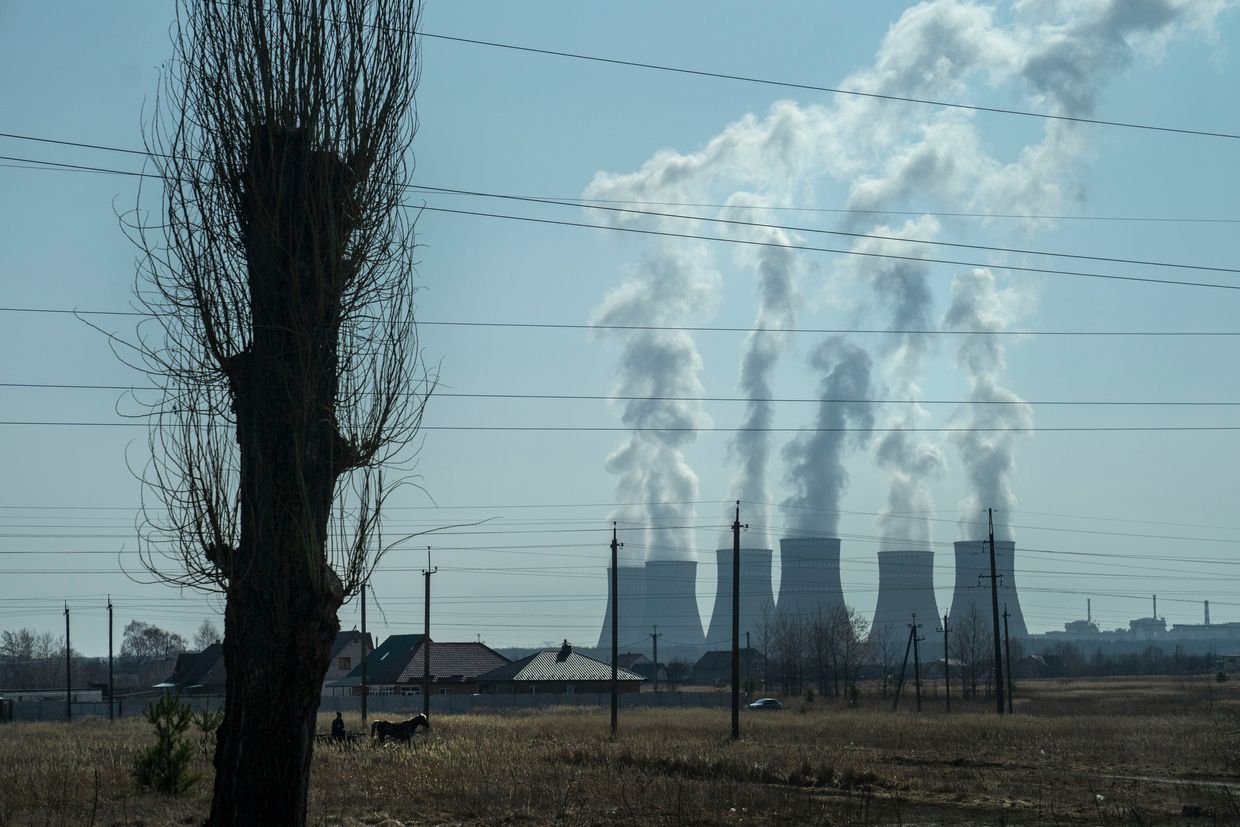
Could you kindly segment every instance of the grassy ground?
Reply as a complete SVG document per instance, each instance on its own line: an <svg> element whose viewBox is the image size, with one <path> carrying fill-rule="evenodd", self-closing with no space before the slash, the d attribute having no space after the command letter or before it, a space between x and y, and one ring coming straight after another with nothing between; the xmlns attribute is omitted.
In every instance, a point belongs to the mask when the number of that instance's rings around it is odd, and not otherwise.
<svg viewBox="0 0 1240 827"><path fill-rule="evenodd" d="M607 710L569 709L437 717L433 732L406 746L319 748L311 782L311 823L325 825L400 825L412 823L887 824L1240 824L1240 681L1217 684L1204 678L1029 682L1020 687L1014 716L999 719L988 704L953 703L952 715L943 714L941 698L928 697L922 715L865 696L857 710L820 702L775 713L743 713L741 742L730 742L727 710L679 709L624 711L619 740L609 739ZM135 751L153 739L144 721L17 724L0 726L0 825L162 825L198 823L209 805L210 769L206 749L200 746L196 769L203 779L182 798L165 798L139 790L129 774ZM1180 816L1186 804L1206 814L1197 819ZM350 729L360 729L360 719L345 717Z"/></svg>

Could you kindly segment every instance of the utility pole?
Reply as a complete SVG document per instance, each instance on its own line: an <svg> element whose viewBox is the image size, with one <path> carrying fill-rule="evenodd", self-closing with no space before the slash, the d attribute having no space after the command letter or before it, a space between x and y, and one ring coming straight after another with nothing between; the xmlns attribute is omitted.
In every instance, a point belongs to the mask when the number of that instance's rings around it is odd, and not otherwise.
<svg viewBox="0 0 1240 827"><path fill-rule="evenodd" d="M617 736L618 728L618 654L618 605L619 601L618 582L618 550L622 545L617 538L616 522L613 521L613 537L610 544L611 554L611 680L610 688L611 696L611 734L613 739Z"/></svg>
<svg viewBox="0 0 1240 827"><path fill-rule="evenodd" d="M910 625L913 649L915 670L915 690L917 710L920 713L922 708L921 699L920 663L918 643L925 639L917 634L922 625L916 623L916 614L912 612L912 618L913 622Z"/></svg>
<svg viewBox="0 0 1240 827"><path fill-rule="evenodd" d="M990 571L993 623L994 659L994 682L997 711L1001 716L1004 712L1004 699L1003 670L1001 644L999 632L999 614L997 589L998 577L996 570L995 545L993 526L993 509L988 507L988 524Z"/></svg>
<svg viewBox="0 0 1240 827"><path fill-rule="evenodd" d="M745 634L746 642L745 650L746 672L745 685L748 692L752 686L752 675L751 670L752 650L750 640L750 631L746 630ZM747 695L747 698L751 696Z"/></svg>
<svg viewBox="0 0 1240 827"><path fill-rule="evenodd" d="M740 532L742 525L739 520L740 514L739 499L736 503L736 517L732 525L733 541L732 586L732 621L731 700L732 704L731 715L731 740L739 740L739 701L740 693L739 680L740 674L739 651L740 582Z"/></svg>
<svg viewBox="0 0 1240 827"><path fill-rule="evenodd" d="M368 651L367 642L368 638L367 631L366 593L369 586L368 579L362 585L361 598L361 641L360 645L361 657L361 716L364 731L368 718L368 693L369 689L367 669Z"/></svg>
<svg viewBox="0 0 1240 827"><path fill-rule="evenodd" d="M950 658L949 647L948 624L948 615L946 612L943 617L944 651L944 667L946 710L950 713Z"/></svg>
<svg viewBox="0 0 1240 827"><path fill-rule="evenodd" d="M113 650L113 606L110 599L110 595L108 595L107 609L108 615L108 688L109 720L114 720L114 695Z"/></svg>
<svg viewBox="0 0 1240 827"><path fill-rule="evenodd" d="M1012 668L1010 656L1010 639L1008 629L1008 620L1009 614L1005 603L1003 612L1004 640L1007 677L1007 710L1008 714L1012 713L1013 694L1012 689Z"/></svg>
<svg viewBox="0 0 1240 827"><path fill-rule="evenodd" d="M650 636L653 642L653 657L654 661L653 668L654 692L658 694L658 669L657 646L658 638L662 637L662 634L657 632L657 625L656 623Z"/></svg>
<svg viewBox="0 0 1240 827"><path fill-rule="evenodd" d="M423 684L423 712L429 723L430 713L430 693L431 679L430 666L431 646L430 623L431 575L437 572L437 567L431 569L431 548L427 546L427 569L423 570L425 581L424 608L424 636L423 645L424 659Z"/></svg>
<svg viewBox="0 0 1240 827"><path fill-rule="evenodd" d="M66 691L66 718L71 721L72 717L71 668L70 622L70 612L66 601L64 611L66 632L65 637Z"/></svg>
<svg viewBox="0 0 1240 827"><path fill-rule="evenodd" d="M893 711L897 709L904 682L909 653L912 645L914 634L914 630L910 628L910 632L908 640L906 644L906 648L895 693L893 705Z"/></svg>

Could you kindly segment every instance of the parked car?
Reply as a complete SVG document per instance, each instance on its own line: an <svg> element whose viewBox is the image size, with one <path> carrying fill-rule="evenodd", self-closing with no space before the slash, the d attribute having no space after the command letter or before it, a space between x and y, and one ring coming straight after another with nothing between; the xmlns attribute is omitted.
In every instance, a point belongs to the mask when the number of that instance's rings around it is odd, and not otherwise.
<svg viewBox="0 0 1240 827"><path fill-rule="evenodd" d="M780 710L784 708L783 704L778 699L772 698L761 698L747 705L746 709L757 710Z"/></svg>

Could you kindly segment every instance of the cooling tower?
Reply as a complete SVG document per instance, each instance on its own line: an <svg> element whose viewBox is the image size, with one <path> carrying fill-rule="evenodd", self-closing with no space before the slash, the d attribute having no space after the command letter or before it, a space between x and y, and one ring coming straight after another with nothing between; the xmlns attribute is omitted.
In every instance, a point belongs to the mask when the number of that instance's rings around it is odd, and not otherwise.
<svg viewBox="0 0 1240 827"><path fill-rule="evenodd" d="M659 644L666 646L701 646L705 643L696 596L697 561L650 560L645 563L646 607L643 623L643 632L648 635L656 623L663 638Z"/></svg>
<svg viewBox="0 0 1240 827"><path fill-rule="evenodd" d="M954 544L956 565L955 589L951 606L949 623L965 622L972 608L976 607L988 631L992 625L992 611L989 550L987 541L959 541ZM999 610L1001 615L1005 605L1009 614L1008 627L1011 638L1027 636L1027 629L1017 596L1014 573L1015 545L1013 541L995 541L996 572L1000 577L997 586ZM1002 618L1000 618L1000 634L1002 634Z"/></svg>
<svg viewBox="0 0 1240 827"><path fill-rule="evenodd" d="M934 552L926 550L890 550L878 552L879 572L879 592L870 634L890 626L893 639L899 640L908 634L907 629L915 613L918 624L922 625L921 634L942 630L941 616L938 611L933 582Z"/></svg>
<svg viewBox="0 0 1240 827"><path fill-rule="evenodd" d="M781 558L781 582L777 607L777 615L809 621L820 612L825 617L838 607L844 606L840 573L840 538L786 538L780 540Z"/></svg>
<svg viewBox="0 0 1240 827"><path fill-rule="evenodd" d="M772 553L771 549L741 548L740 553L740 646L745 647L744 637L747 630L756 637L765 612L770 617L774 609L772 582ZM732 629L733 549L717 549L717 581L715 602L706 639L709 646L714 649L730 647Z"/></svg>
<svg viewBox="0 0 1240 827"><path fill-rule="evenodd" d="M650 629L645 625L646 584L644 566L622 565L617 570L620 592L618 644L623 648L628 644L641 643L644 635ZM605 570L605 575L608 586L608 600L598 647L610 653L611 637L612 603L614 599L611 584L611 570L609 566Z"/></svg>

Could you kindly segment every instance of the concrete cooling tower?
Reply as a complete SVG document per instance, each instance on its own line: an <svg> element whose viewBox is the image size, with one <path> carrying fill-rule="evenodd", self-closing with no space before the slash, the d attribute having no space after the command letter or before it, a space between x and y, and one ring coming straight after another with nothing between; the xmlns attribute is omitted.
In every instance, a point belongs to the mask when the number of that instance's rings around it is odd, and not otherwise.
<svg viewBox="0 0 1240 827"><path fill-rule="evenodd" d="M773 618L774 603L772 581L772 553L771 549L741 548L740 553L740 646L745 647L744 637L747 630L756 637L761 623L764 611ZM730 647L732 630L733 548L717 550L717 581L715 602L706 639L709 646L714 649Z"/></svg>
<svg viewBox="0 0 1240 827"><path fill-rule="evenodd" d="M777 615L809 621L821 611L824 618L836 608L845 606L840 574L840 538L785 538L780 540L781 560L781 582L777 607Z"/></svg>
<svg viewBox="0 0 1240 827"><path fill-rule="evenodd" d="M950 613L949 623L963 622L973 608L977 609L989 630L992 624L992 607L990 587L990 563L988 542L980 541L959 541L954 544L956 565L955 588ZM996 572L1001 577L997 584L999 610L1002 615L1005 604L1009 614L1008 627L1011 638L1027 636L1027 629L1017 595L1014 573L1015 546L1014 541L995 541ZM1002 634L1002 619L999 633Z"/></svg>
<svg viewBox="0 0 1240 827"><path fill-rule="evenodd" d="M646 607L646 578L644 565L622 565L617 568L620 595L618 644L624 652L626 645L639 644L644 641L650 627L645 623ZM607 607L599 640L599 648L610 653L611 637L612 603L614 599L611 586L611 569L607 566L605 575L608 585L608 598Z"/></svg>
<svg viewBox="0 0 1240 827"><path fill-rule="evenodd" d="M889 550L878 552L879 570L879 593L871 628L871 635L884 627L891 627L893 639L898 640L907 635L908 624L913 623L913 614L922 626L921 634L942 630L941 616L938 611L933 582L934 552L926 550Z"/></svg>
<svg viewBox="0 0 1240 827"><path fill-rule="evenodd" d="M660 646L702 646L705 642L696 595L697 561L650 560L645 565L646 597L646 610L644 618L644 633L649 634L656 623L659 631L664 637L660 642Z"/></svg>

